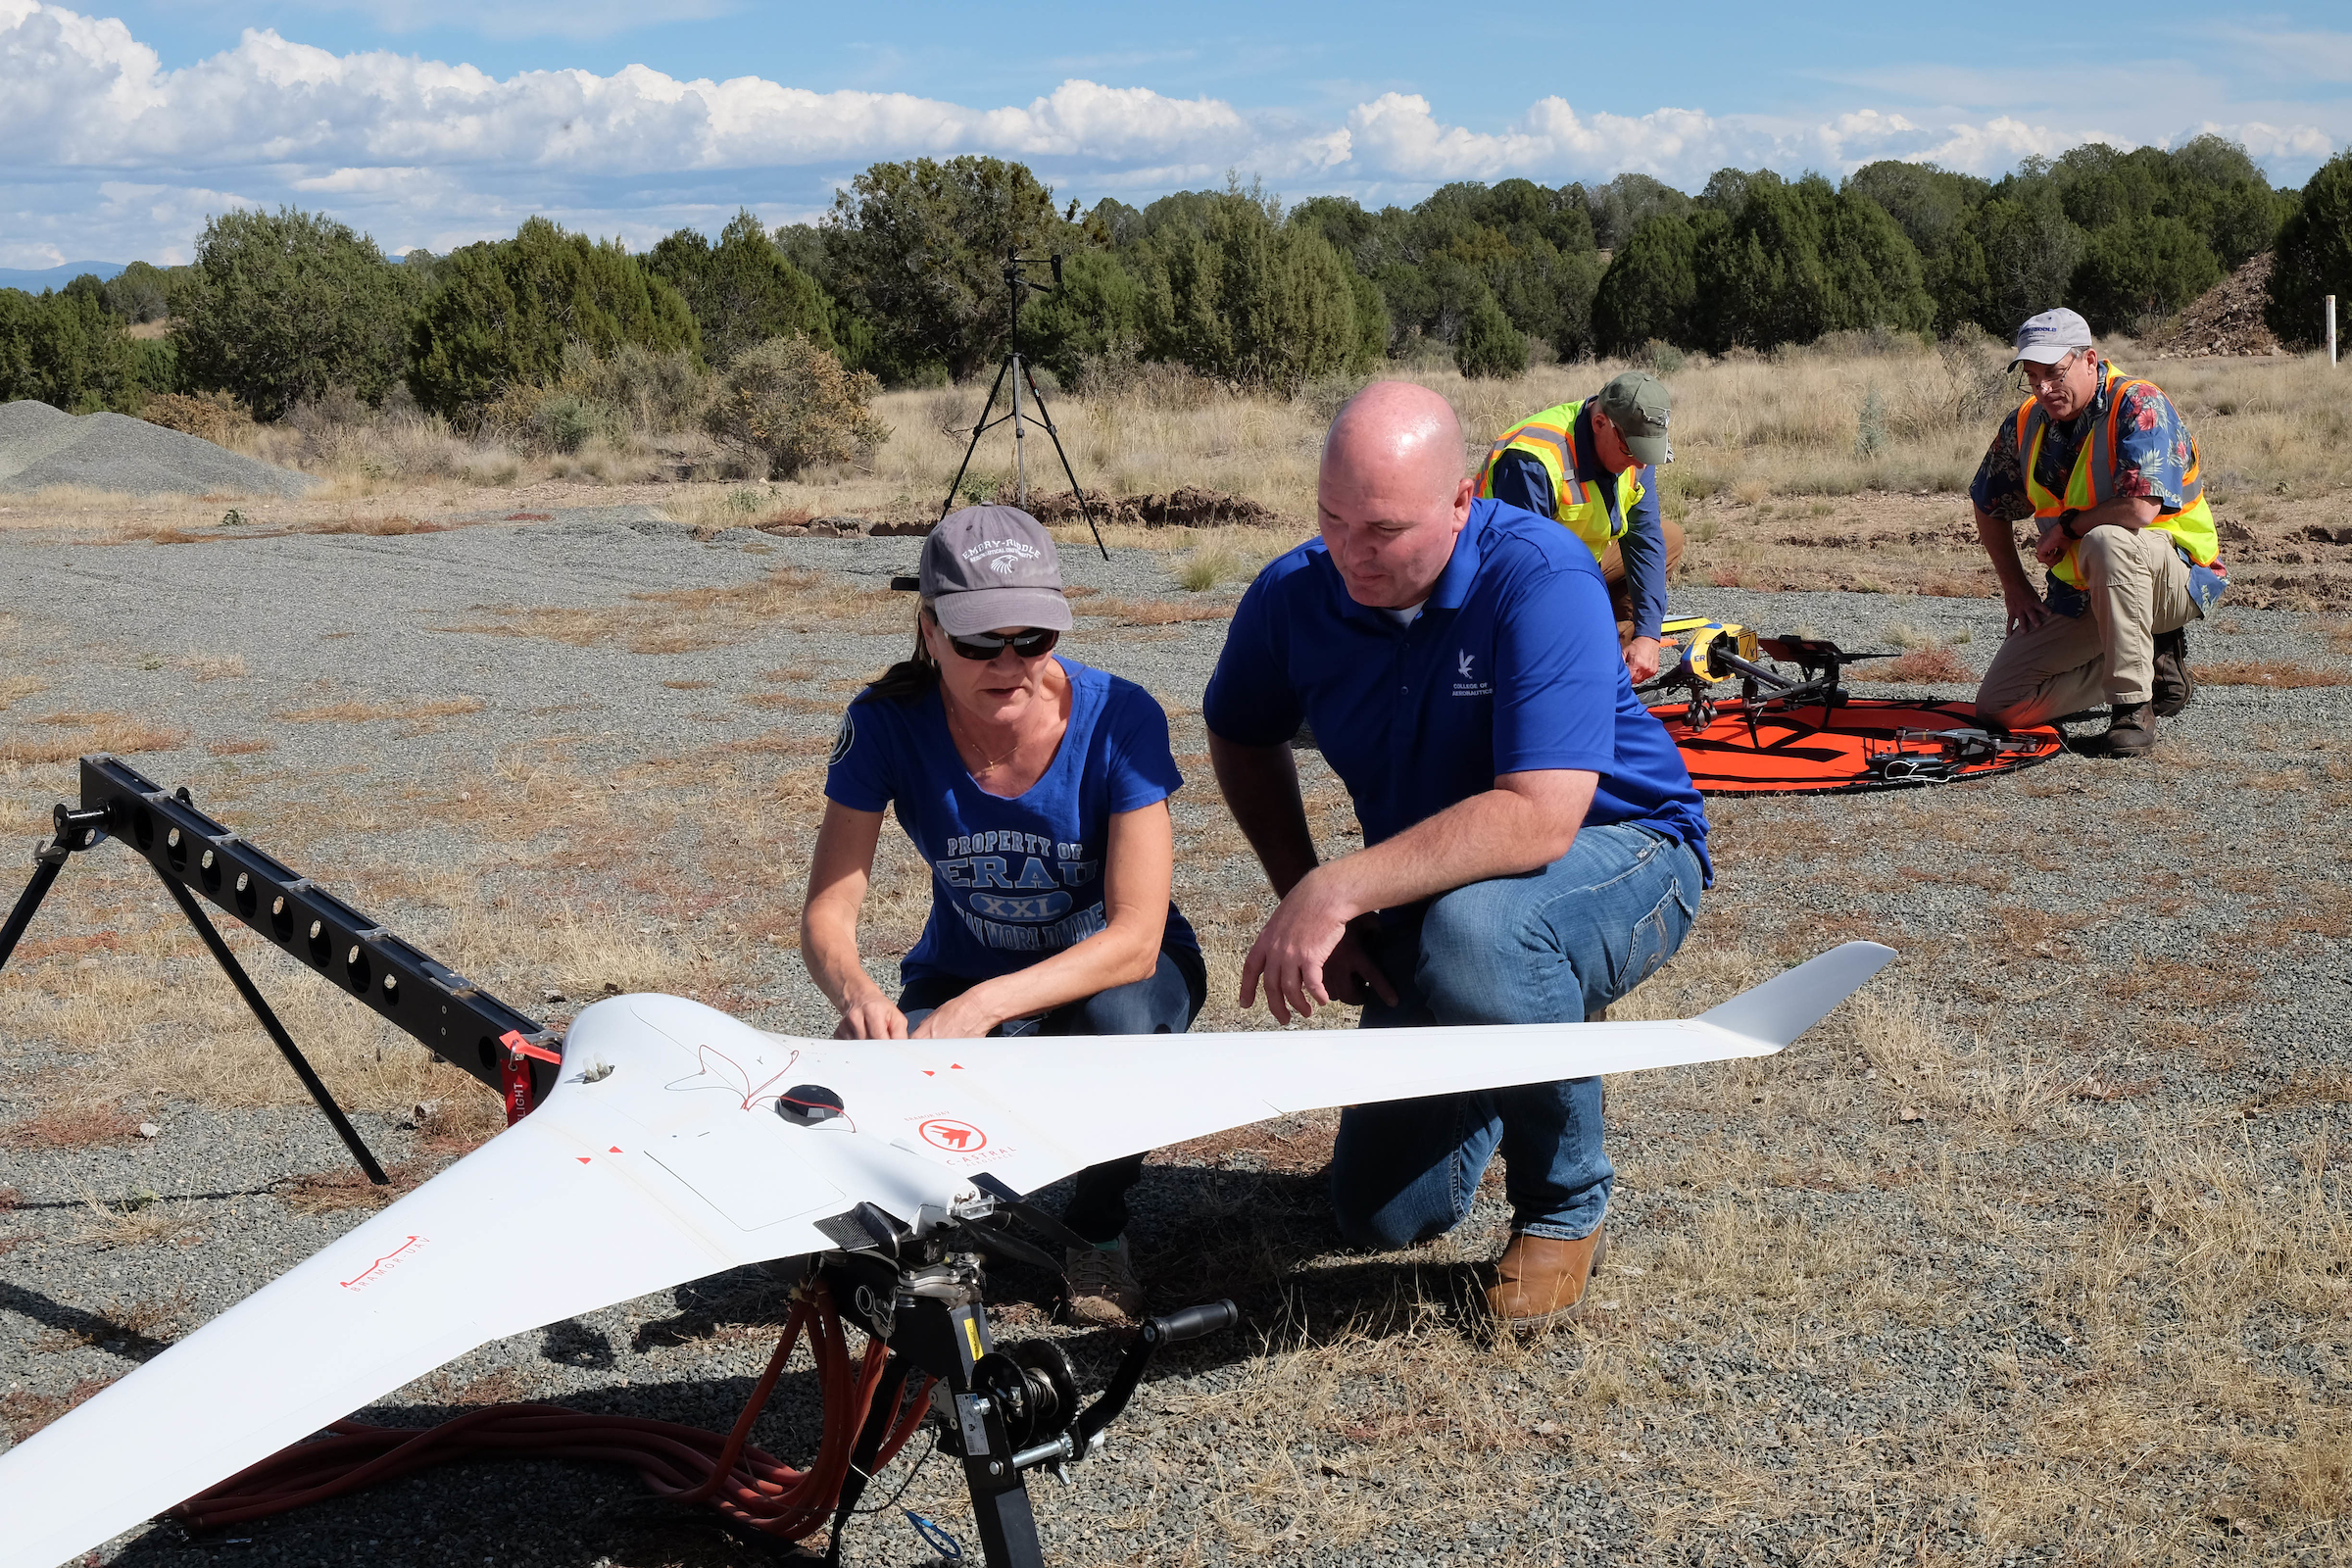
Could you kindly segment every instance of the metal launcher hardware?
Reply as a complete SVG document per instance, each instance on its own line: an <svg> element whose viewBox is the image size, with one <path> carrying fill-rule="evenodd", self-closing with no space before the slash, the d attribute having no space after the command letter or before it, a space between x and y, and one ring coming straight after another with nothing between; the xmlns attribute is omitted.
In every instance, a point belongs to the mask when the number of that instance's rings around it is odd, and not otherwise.
<svg viewBox="0 0 2352 1568"><path fill-rule="evenodd" d="M385 1184L384 1173L197 902L197 896L225 911L442 1057L480 1079L514 1108L519 1090L525 1111L554 1086L561 1037L389 931L384 925L295 871L195 807L184 787L171 793L117 758L102 754L80 759L81 805L55 807L53 839L36 854L36 870L0 930L0 966L7 962L68 859L112 838L144 858L372 1183Z"/></svg>

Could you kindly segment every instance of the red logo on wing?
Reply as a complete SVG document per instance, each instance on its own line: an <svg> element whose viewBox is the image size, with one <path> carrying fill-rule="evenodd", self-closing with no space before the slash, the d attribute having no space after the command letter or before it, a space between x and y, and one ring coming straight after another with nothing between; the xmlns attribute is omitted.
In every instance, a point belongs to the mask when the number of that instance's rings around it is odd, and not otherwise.
<svg viewBox="0 0 2352 1568"><path fill-rule="evenodd" d="M985 1149L988 1141L985 1133L974 1125L955 1118L935 1117L921 1123L918 1130L924 1141L944 1150L955 1152L970 1152Z"/></svg>

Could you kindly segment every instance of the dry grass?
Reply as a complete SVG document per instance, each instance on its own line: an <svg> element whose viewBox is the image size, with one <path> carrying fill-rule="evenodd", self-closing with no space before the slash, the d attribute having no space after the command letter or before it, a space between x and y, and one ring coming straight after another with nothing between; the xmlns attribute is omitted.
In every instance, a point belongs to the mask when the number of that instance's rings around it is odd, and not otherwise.
<svg viewBox="0 0 2352 1568"><path fill-rule="evenodd" d="M125 1110L118 1101L61 1101L45 1106L30 1116L0 1128L0 1141L20 1148L57 1150L136 1143L139 1118Z"/></svg>
<svg viewBox="0 0 2352 1568"><path fill-rule="evenodd" d="M5 1427L13 1441L21 1443L110 1386L117 1377L83 1378L62 1394L42 1395L20 1389L0 1393L0 1427Z"/></svg>
<svg viewBox="0 0 2352 1568"><path fill-rule="evenodd" d="M2295 689L2352 684L2352 671L2327 669L2281 661L2196 662L2193 673L2200 684L2264 686L2279 689Z"/></svg>
<svg viewBox="0 0 2352 1568"><path fill-rule="evenodd" d="M482 710L486 701L477 697L448 699L414 699L398 702L373 703L351 700L314 708L277 712L274 716L290 722L412 720L464 715Z"/></svg>
<svg viewBox="0 0 2352 1568"><path fill-rule="evenodd" d="M1853 679L1866 682L1923 684L1973 682L1979 677L1949 646L1936 645L1912 649L1891 660L1873 661L1854 666Z"/></svg>
<svg viewBox="0 0 2352 1568"><path fill-rule="evenodd" d="M774 570L756 582L707 589L658 591L634 594L624 604L595 608L475 606L473 612L494 619L435 629L492 635L538 638L574 646L621 646L637 654L663 655L720 647L779 626L885 632L910 626L912 611L906 597L805 568L790 567Z"/></svg>
<svg viewBox="0 0 2352 1568"><path fill-rule="evenodd" d="M110 712L61 712L43 716L34 722L63 733L21 732L0 742L0 763L27 765L71 760L99 751L121 755L175 750L187 742L188 730L154 724L125 714Z"/></svg>

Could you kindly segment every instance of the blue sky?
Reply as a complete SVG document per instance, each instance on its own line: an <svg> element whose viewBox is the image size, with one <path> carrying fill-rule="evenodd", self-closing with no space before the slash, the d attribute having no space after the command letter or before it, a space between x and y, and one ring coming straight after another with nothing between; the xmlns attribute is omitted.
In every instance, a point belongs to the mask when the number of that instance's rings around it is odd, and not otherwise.
<svg viewBox="0 0 2352 1568"><path fill-rule="evenodd" d="M184 259L208 212L288 201L336 213L394 250L505 234L532 211L640 244L684 222L712 228L743 203L773 220L813 215L856 171L879 159L972 151L1023 159L1066 195L1140 200L1241 171L1293 197L1331 191L1409 203L1446 178L1600 179L1631 167L1693 189L1724 163L1841 173L1876 157L1919 157L1990 174L2087 138L2169 145L2208 127L2238 137L2278 181L2296 184L2352 139L2352 24L2340 5L2232 15L2170 4L2046 11L2026 39L2022 12L1838 3L1778 17L1753 6L1691 4L1613 21L1598 7L1487 10L1392 4L1099 7L755 4L745 0L533 0L509 6L441 0L197 0L107 6L0 1L0 267L73 259Z"/></svg>

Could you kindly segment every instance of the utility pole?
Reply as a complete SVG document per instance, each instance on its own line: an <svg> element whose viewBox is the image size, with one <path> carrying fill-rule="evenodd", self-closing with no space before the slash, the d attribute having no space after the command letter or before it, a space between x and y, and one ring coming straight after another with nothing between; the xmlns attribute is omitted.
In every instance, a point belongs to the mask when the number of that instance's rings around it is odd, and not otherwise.
<svg viewBox="0 0 2352 1568"><path fill-rule="evenodd" d="M2326 297L2326 337L2330 367L2337 365L2336 299L2331 293Z"/></svg>

